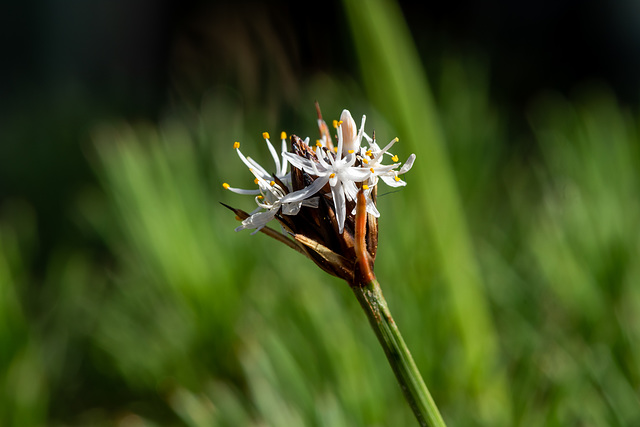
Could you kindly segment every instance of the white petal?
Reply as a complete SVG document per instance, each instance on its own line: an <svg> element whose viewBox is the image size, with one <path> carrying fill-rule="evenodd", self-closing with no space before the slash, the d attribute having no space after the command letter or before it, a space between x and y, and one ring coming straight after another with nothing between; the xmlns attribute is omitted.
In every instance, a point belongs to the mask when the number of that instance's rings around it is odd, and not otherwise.
<svg viewBox="0 0 640 427"><path fill-rule="evenodd" d="M343 190L340 185L336 185L335 187L331 187L333 198L336 218L338 222L339 229L339 233L343 232L346 215L346 207L345 196Z"/></svg>
<svg viewBox="0 0 640 427"><path fill-rule="evenodd" d="M357 196L358 190L357 186L356 185L353 181L349 180L348 181L344 181L342 182L343 186L343 190L348 200L355 200Z"/></svg>
<svg viewBox="0 0 640 427"><path fill-rule="evenodd" d="M340 116L340 120L342 123L340 126L342 134L342 147L339 146L339 152L341 149L341 154L345 155L351 150L357 150L357 135L356 124L354 120L349 111L345 109Z"/></svg>
<svg viewBox="0 0 640 427"><path fill-rule="evenodd" d="M287 173L287 169L288 165L287 158L284 154L288 151L287 148L287 141L284 139L282 139L282 152L281 150L282 158L282 166L281 173L283 176ZM277 177L282 178L282 175Z"/></svg>
<svg viewBox="0 0 640 427"><path fill-rule="evenodd" d="M283 203L291 203L301 201L310 197L316 194L328 181L328 177L319 177L310 185L300 190L288 194L280 200Z"/></svg>
<svg viewBox="0 0 640 427"><path fill-rule="evenodd" d="M302 204L302 202L297 202L295 203L284 203L282 206L282 213L286 215L296 215L299 211Z"/></svg>
<svg viewBox="0 0 640 427"><path fill-rule="evenodd" d="M274 147L271 143L268 138L265 138L265 143L266 141L269 150L274 160L274 163L276 167L276 176L278 176L282 175L282 171L279 157Z"/></svg>
<svg viewBox="0 0 640 427"><path fill-rule="evenodd" d="M409 171L412 167L415 160L416 156L415 154L411 154L404 164L400 169L398 172L399 174L403 174Z"/></svg>
<svg viewBox="0 0 640 427"><path fill-rule="evenodd" d="M396 182L396 175L394 174L392 175L379 175L379 176L388 186L393 187L397 187L406 186L406 182L400 179Z"/></svg>
<svg viewBox="0 0 640 427"><path fill-rule="evenodd" d="M313 162L296 154L286 152L284 154L293 167L303 170L308 173L313 173L314 169Z"/></svg>

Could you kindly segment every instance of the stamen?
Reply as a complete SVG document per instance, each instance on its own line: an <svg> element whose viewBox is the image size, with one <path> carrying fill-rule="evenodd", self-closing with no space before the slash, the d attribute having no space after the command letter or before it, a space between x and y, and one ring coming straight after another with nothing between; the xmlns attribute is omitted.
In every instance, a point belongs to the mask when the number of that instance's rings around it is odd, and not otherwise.
<svg viewBox="0 0 640 427"><path fill-rule="evenodd" d="M397 155L393 155L395 156L392 156L392 161L397 162L398 162L399 159Z"/></svg>
<svg viewBox="0 0 640 427"><path fill-rule="evenodd" d="M269 133L267 132L263 132L262 135L264 139L269 139Z"/></svg>
<svg viewBox="0 0 640 427"><path fill-rule="evenodd" d="M234 149L238 149L240 147L240 143L236 141L235 143L234 141L233 147Z"/></svg>
<svg viewBox="0 0 640 427"><path fill-rule="evenodd" d="M369 186L365 184L364 185L363 183L362 188L365 190L369 189Z"/></svg>
<svg viewBox="0 0 640 427"><path fill-rule="evenodd" d="M352 150L348 150L349 155L350 154L354 153L354 150L350 149Z"/></svg>
<svg viewBox="0 0 640 427"><path fill-rule="evenodd" d="M371 149L370 149L366 151L365 154L370 157L372 157L373 156L372 151Z"/></svg>
<svg viewBox="0 0 640 427"><path fill-rule="evenodd" d="M227 183L223 183L222 185L224 189L229 189L230 187L231 186Z"/></svg>
<svg viewBox="0 0 640 427"><path fill-rule="evenodd" d="M337 175L335 173L331 173L330 176L330 178L333 178Z"/></svg>
<svg viewBox="0 0 640 427"><path fill-rule="evenodd" d="M318 147L322 147L322 142L320 140L316 140L316 146Z"/></svg>
<svg viewBox="0 0 640 427"><path fill-rule="evenodd" d="M369 163L368 159L364 158L363 157L362 161L364 164L368 164Z"/></svg>
<svg viewBox="0 0 640 427"><path fill-rule="evenodd" d="M373 168L368 169L372 172L370 173L375 173L374 168Z"/></svg>
<svg viewBox="0 0 640 427"><path fill-rule="evenodd" d="M259 184L259 180L260 179L256 178L255 177L254 182L256 185Z"/></svg>
<svg viewBox="0 0 640 427"><path fill-rule="evenodd" d="M333 120L333 122L332 123L334 128L337 128L338 126L338 122L337 120Z"/></svg>
<svg viewBox="0 0 640 427"><path fill-rule="evenodd" d="M394 175L394 180L397 182L399 182L401 179L396 175L395 177Z"/></svg>
<svg viewBox="0 0 640 427"><path fill-rule="evenodd" d="M334 147L334 152L337 153L338 151L338 147Z"/></svg>
<svg viewBox="0 0 640 427"><path fill-rule="evenodd" d="M271 187L275 186L276 182L275 184L275 181L270 181L270 186L273 186Z"/></svg>
<svg viewBox="0 0 640 427"><path fill-rule="evenodd" d="M286 138L287 140L287 136L286 132L282 131L281 134L281 139L285 140Z"/></svg>

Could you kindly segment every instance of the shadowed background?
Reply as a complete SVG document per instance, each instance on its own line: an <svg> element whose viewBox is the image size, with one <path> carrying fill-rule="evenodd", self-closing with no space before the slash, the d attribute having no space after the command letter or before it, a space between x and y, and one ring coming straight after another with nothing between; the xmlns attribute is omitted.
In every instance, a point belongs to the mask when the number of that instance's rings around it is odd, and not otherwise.
<svg viewBox="0 0 640 427"><path fill-rule="evenodd" d="M394 315L446 420L452 425L632 425L640 420L638 401L638 266L638 132L639 10L628 2L468 2L455 5L348 1L313 5L279 2L51 1L32 6L9 4L0 27L4 59L0 72L0 415L6 425L407 425L414 420L370 331L346 285L315 270L309 261L263 237L233 232L236 222L219 201L250 211L252 200L222 191L221 182L247 188L253 181L231 147L234 141L264 165L271 164L260 133L315 135L315 99L329 121L348 107L356 119L367 114L367 129L382 141L401 138L394 151L403 160L414 151L419 157L401 192L381 187L380 248L376 270Z"/></svg>

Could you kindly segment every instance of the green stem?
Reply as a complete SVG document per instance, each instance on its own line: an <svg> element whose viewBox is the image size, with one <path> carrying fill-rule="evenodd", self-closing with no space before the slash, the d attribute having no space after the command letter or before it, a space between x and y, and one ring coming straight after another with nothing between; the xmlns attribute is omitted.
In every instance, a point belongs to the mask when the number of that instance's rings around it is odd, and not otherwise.
<svg viewBox="0 0 640 427"><path fill-rule="evenodd" d="M373 278L369 283L353 286L352 289L371 324L393 370L399 384L420 425L432 427L444 427L445 424L434 401L429 392L415 363L392 317L377 280Z"/></svg>

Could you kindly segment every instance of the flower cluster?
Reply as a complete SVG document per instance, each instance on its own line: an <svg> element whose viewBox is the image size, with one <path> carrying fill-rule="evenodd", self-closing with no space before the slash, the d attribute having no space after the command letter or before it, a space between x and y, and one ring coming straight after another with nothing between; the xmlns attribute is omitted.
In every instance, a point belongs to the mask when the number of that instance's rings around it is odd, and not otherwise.
<svg viewBox="0 0 640 427"><path fill-rule="evenodd" d="M294 134L290 137L291 149L287 149L287 135L282 131L281 138L282 150L278 153L270 140L268 132L262 134L274 162L275 172L270 173L254 160L242 153L238 141L234 145L237 154L253 175L257 189L237 189L224 182L223 188L239 194L254 195L257 208L250 213L231 208L243 221L236 231L254 228L254 232L263 231L268 222L275 219L279 222L285 234L290 234L301 244L299 249L327 271L340 277L352 275L354 271L347 260L352 257L355 218L358 192L362 192L364 196L369 234L367 241L369 256L373 262L377 246L377 219L380 215L376 205L377 183L381 180L392 188L407 185L399 176L410 170L416 157L413 153L403 165L398 161L398 157L389 151L399 139L395 138L382 148L376 142L374 133L371 137L363 131L367 117L363 116L359 128L348 110L344 109L339 119L333 121L338 145L334 145L330 132L316 103L320 136L312 145L309 138L303 140ZM388 158L392 163L383 163Z"/></svg>

